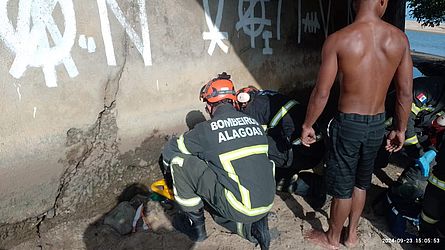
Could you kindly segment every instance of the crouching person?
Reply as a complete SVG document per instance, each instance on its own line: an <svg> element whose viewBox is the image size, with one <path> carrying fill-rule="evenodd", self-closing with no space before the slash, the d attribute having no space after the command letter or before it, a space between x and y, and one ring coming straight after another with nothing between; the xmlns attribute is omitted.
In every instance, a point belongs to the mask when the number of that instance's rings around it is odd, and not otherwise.
<svg viewBox="0 0 445 250"><path fill-rule="evenodd" d="M204 85L200 92L200 99L206 103L206 110L210 116L210 120L198 124L192 129L177 138L171 139L164 148L163 153L164 165L169 166L172 176L174 197L182 212L173 218L173 226L179 231L185 234L193 241L201 241L207 238L204 220L204 203L208 204L217 223L252 242L259 243L262 249L268 249L270 244L270 236L268 228L267 215L273 204L275 190L274 171L274 164L267 158L268 142L265 133L257 121L237 111L234 106L236 100L234 87L229 75L224 72Z"/></svg>
<svg viewBox="0 0 445 250"><path fill-rule="evenodd" d="M407 168L406 168L396 182L390 186L383 200L386 211L386 217L390 231L395 238L404 239L409 239L414 242L416 236L407 232L407 223L409 222L416 226L419 226L419 217L422 207L422 201L427 183L428 177L428 171L421 168L418 163Z"/></svg>
<svg viewBox="0 0 445 250"><path fill-rule="evenodd" d="M429 178L427 187L426 187L421 215L420 227L421 241L426 248L431 249L445 249L445 214L444 210L445 204L445 143L442 142L437 158L437 163L433 168L433 170Z"/></svg>

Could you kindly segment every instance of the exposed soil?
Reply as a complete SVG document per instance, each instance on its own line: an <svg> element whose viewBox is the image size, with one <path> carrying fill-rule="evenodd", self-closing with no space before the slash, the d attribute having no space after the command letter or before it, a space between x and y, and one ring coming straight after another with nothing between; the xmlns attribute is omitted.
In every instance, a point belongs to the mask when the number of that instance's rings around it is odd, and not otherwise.
<svg viewBox="0 0 445 250"><path fill-rule="evenodd" d="M206 212L206 225L209 238L200 243L191 242L186 236L174 231L171 225L171 210L165 210L158 202L150 201L146 218L150 226L149 230L145 231L141 229L134 233L122 236L108 226L103 224L104 215L86 219L64 222L41 234L41 238L27 241L12 249L156 249L259 249L259 247L236 235L231 234L214 222L210 215ZM305 240L303 234L312 228L327 229L327 220L329 205L327 203L321 211L315 211L299 196L286 193L277 193L275 200L275 204L269 217L269 224L271 233L274 239L271 244L271 249L320 249ZM360 243L355 249L416 249L415 245L402 245L395 243L383 243L384 239L392 238L387 229L384 217L378 215L382 211L373 211L370 205L375 198L384 191L386 184L379 179L388 182L395 179L402 172L401 168L390 165L378 174L379 178L373 176L373 185L368 194L367 202L359 228Z"/></svg>

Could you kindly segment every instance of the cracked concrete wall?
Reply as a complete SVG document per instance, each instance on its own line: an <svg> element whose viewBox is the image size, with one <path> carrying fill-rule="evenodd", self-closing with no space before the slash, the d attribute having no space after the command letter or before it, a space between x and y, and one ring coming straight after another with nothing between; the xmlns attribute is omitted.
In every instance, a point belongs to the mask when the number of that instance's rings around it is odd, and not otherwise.
<svg viewBox="0 0 445 250"><path fill-rule="evenodd" d="M68 0L0 1L0 93L0 191L0 247L24 237L39 236L40 230L60 220L103 213L116 203L116 197L131 183L149 183L159 177L157 162L166 135L186 130L185 117L192 110L203 110L203 104L198 101L198 92L201 86L221 71L228 71L238 88L250 84L265 88L289 92L310 87L314 82L318 68L320 48L326 35L351 21L352 13L348 1L306 1L184 0L178 1L144 0L127 1L119 0L76 1Z"/></svg>

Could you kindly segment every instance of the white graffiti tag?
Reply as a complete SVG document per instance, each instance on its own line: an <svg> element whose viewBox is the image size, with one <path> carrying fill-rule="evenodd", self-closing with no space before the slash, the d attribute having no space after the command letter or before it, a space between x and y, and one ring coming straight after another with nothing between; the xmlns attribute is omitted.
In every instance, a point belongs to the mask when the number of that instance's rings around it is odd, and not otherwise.
<svg viewBox="0 0 445 250"><path fill-rule="evenodd" d="M76 38L76 27L75 14L72 0L20 0L18 7L17 26L15 30L12 23L8 18L8 0L0 0L0 38L13 53L15 53L15 58L9 72L14 78L20 78L26 70L28 66L35 67L42 67L44 74L47 87L57 87L57 76L55 67L62 63L67 71L70 77L75 77L79 74L70 52ZM62 35L52 16L52 13L58 3L64 18L64 33ZM50 46L48 39L47 30L53 42L55 46Z"/></svg>
<svg viewBox="0 0 445 250"><path fill-rule="evenodd" d="M228 46L222 41L223 39L227 40L228 36L228 32L220 32L220 27L222 18L222 14L224 5L224 0L219 0L215 23L212 21L210 13L209 2L208 0L203 0L203 2L205 13L205 19L210 32L203 32L202 36L204 40L211 40L207 53L211 56L215 50L216 44L222 49L224 53L228 54Z"/></svg>
<svg viewBox="0 0 445 250"><path fill-rule="evenodd" d="M323 26L325 37L326 39L328 35L328 28L330 20L331 2L331 0L328 1L328 8L326 16L325 13L323 6L322 0L319 0L320 9Z"/></svg>
<svg viewBox="0 0 445 250"><path fill-rule="evenodd" d="M138 35L131 25L127 20L123 12L116 1L117 0L97 0L101 24L102 35L103 37L107 60L108 65L116 66L116 61L114 52L114 48L112 40L110 25L108 17L107 4L108 4L118 21L125 30L130 39L133 43L143 58L145 66L152 65L151 49L150 44L150 40L147 17L145 4L145 0L137 0L138 4L140 24L141 26L142 40Z"/></svg>
<svg viewBox="0 0 445 250"><path fill-rule="evenodd" d="M259 36L263 31L265 25L271 26L271 19L266 19L265 12L265 2L268 2L270 0L240 0L238 8L239 20L236 24L236 30L243 28L244 33L249 36L250 36L251 40L251 48L255 48L255 38ZM254 16L255 10L257 3L260 3L261 9L261 17L259 18ZM250 2L248 7L243 13L244 6L244 2Z"/></svg>
<svg viewBox="0 0 445 250"><path fill-rule="evenodd" d="M320 24L318 20L317 13L318 12L307 12L306 15L306 17L302 19L302 23L304 26L304 32L315 33L320 29Z"/></svg>

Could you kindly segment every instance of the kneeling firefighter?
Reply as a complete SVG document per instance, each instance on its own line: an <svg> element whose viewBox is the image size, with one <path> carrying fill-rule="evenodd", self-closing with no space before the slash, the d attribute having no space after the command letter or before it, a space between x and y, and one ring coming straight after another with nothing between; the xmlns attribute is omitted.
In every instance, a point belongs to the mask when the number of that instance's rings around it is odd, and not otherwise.
<svg viewBox="0 0 445 250"><path fill-rule="evenodd" d="M267 158L268 142L264 131L256 120L237 111L234 106L236 101L234 86L229 76L224 72L204 85L200 92L200 99L206 103L206 110L212 119L197 124L193 129L176 138L169 140L162 153L164 165L169 166L172 176L174 197L182 212L173 219L173 224L176 229L186 234L194 241L201 241L207 238L204 220L204 201L211 209L214 220L231 231L252 242L259 243L262 249L268 249L270 244L270 237L267 216L269 211L272 207L275 193L274 168L274 163Z"/></svg>
<svg viewBox="0 0 445 250"><path fill-rule="evenodd" d="M445 214L444 210L445 204L445 143L442 142L438 153L437 162L432 171L428 180L428 184L425 191L424 200L421 214L420 229L421 238L430 239L425 242L425 246L429 249L445 249Z"/></svg>
<svg viewBox="0 0 445 250"><path fill-rule="evenodd" d="M310 147L297 146L301 132L301 125L303 124L306 112L306 108L295 100L278 92L269 90L260 90L253 86L248 86L237 91L237 100L240 111L252 117L260 123L266 131L269 139L269 158L275 162L277 167L277 173L276 178L278 185L277 190L287 189L291 177L295 174L304 169L310 169L320 164L322 160L324 152L324 144L319 142Z"/></svg>
<svg viewBox="0 0 445 250"><path fill-rule="evenodd" d="M383 202L385 205L385 214L390 230L394 237L406 239L414 239L416 236L407 232L406 230L408 221L418 228L419 224L419 217L422 207L423 198L429 174L429 165L426 170L422 168L425 167L417 162L417 163L406 168L396 182L389 187L385 197L383 197ZM429 156L434 158L435 154Z"/></svg>

